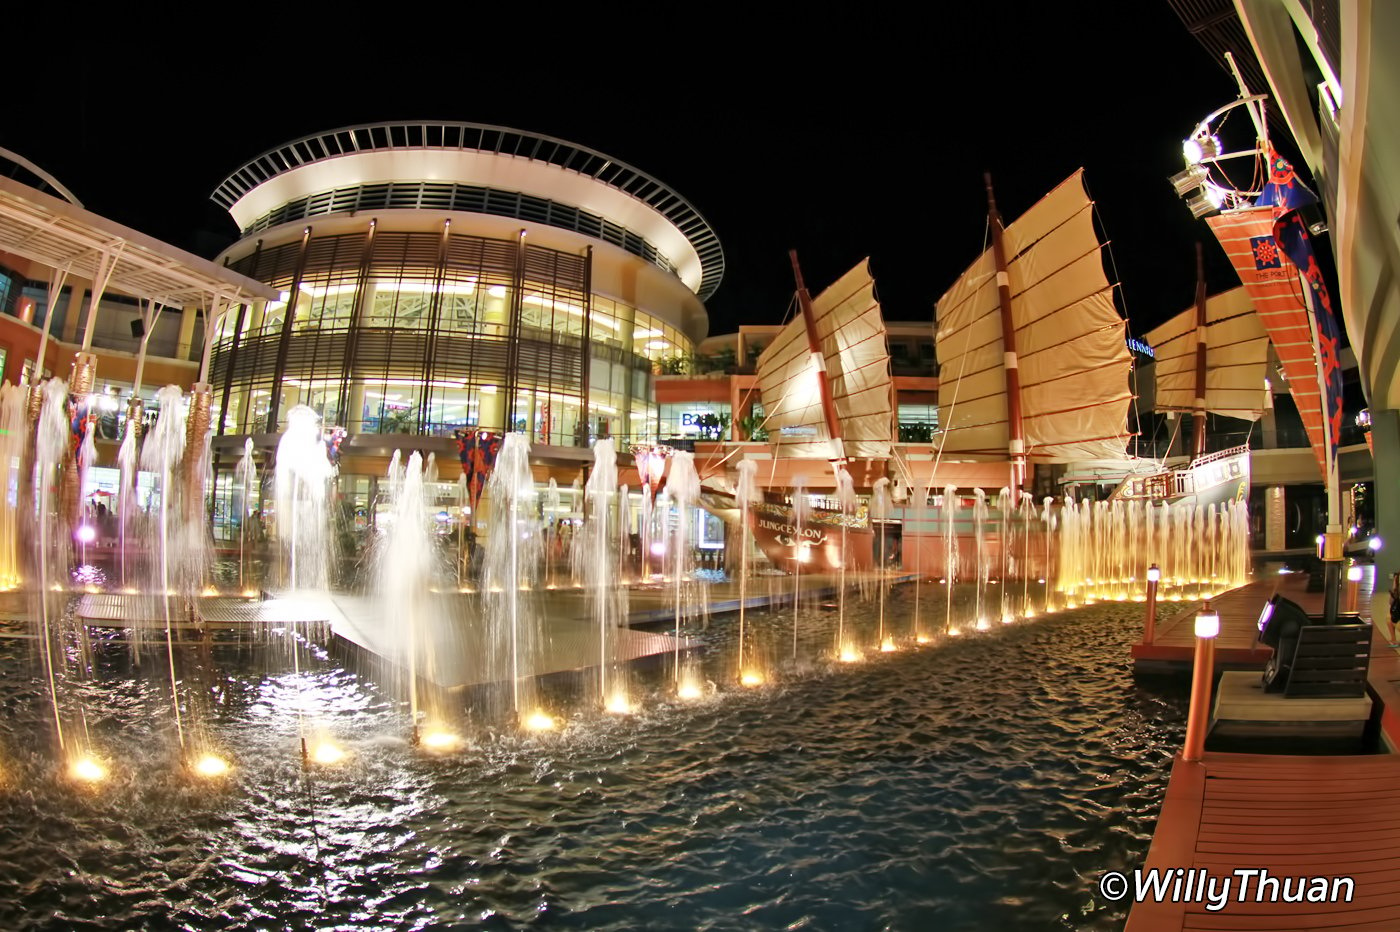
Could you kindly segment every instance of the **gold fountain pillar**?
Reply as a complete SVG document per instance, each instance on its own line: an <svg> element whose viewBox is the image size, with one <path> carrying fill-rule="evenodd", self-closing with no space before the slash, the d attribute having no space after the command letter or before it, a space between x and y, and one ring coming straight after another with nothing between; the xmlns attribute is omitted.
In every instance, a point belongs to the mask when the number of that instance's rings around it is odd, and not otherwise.
<svg viewBox="0 0 1400 932"><path fill-rule="evenodd" d="M212 392L210 383L196 382L191 387L191 396L187 424L184 455L181 463L185 517L191 528L203 519L204 480L203 443L210 424Z"/></svg>
<svg viewBox="0 0 1400 932"><path fill-rule="evenodd" d="M81 472L79 464L80 446L73 444L64 459L60 513L67 518L73 531L77 529L81 521ZM94 354L81 352L75 355L69 386L69 398L70 410L84 411L95 381L97 358Z"/></svg>

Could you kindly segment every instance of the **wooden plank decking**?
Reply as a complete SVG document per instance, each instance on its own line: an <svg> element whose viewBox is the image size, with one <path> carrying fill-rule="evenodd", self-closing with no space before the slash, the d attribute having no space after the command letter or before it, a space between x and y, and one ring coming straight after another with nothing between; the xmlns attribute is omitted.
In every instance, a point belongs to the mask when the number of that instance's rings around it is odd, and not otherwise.
<svg viewBox="0 0 1400 932"><path fill-rule="evenodd" d="M1228 902L1217 910L1207 909L1207 901L1138 903L1131 907L1126 932L1157 932L1161 930L1331 930L1335 932L1395 932L1400 929L1400 754L1308 756L1206 752L1200 762L1175 761L1154 838L1143 871L1196 870L1217 881L1232 880ZM1400 745L1400 658L1386 611L1374 623L1368 684L1371 696L1382 706L1381 727L1389 747ZM1274 902L1258 896L1258 881L1252 877L1248 895L1240 902L1237 870L1266 869L1272 878L1351 878L1350 902ZM1260 581L1233 592L1221 609L1222 627L1253 623L1274 585ZM1279 590L1312 613L1321 611L1321 594L1304 592L1305 578L1281 582ZM1358 605L1362 617L1370 619L1371 566L1366 568Z"/></svg>
<svg viewBox="0 0 1400 932"><path fill-rule="evenodd" d="M1271 649L1257 642L1257 621L1265 603L1276 591L1297 603L1310 614L1321 614L1323 606L1322 592L1307 592L1307 574L1269 575L1222 594L1211 601L1220 618L1220 631L1216 645L1216 668L1262 669L1271 655ZM1194 620L1199 604L1191 603L1187 609L1173 611L1180 603L1160 603L1156 635L1151 644L1139 643L1130 648L1135 668L1144 673L1190 669L1194 652ZM1369 618L1374 566L1365 565L1356 608L1363 618ZM1345 594L1340 607L1347 610Z"/></svg>
<svg viewBox="0 0 1400 932"><path fill-rule="evenodd" d="M1338 932L1395 932L1400 926L1400 755L1307 757L1207 752L1200 763L1176 760L1145 870L1197 869L1215 880L1232 879L1229 900L1218 910L1207 909L1208 902L1139 902L1131 908L1126 932L1158 932L1162 930L1286 930L1329 929ZM1232 875L1235 870L1263 868L1274 878L1350 877L1353 882L1351 902L1259 902L1257 880L1253 881L1243 902L1238 898L1242 878Z"/></svg>

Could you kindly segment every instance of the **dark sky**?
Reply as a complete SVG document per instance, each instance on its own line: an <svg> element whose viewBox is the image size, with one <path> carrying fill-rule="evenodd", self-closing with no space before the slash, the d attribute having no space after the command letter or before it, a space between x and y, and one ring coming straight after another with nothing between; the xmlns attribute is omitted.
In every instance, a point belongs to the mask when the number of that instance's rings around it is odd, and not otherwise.
<svg viewBox="0 0 1400 932"><path fill-rule="evenodd" d="M791 23L760 20L745 8L655 7L641 20L589 9L561 22L551 7L523 8L521 17L412 24L366 17L352 31L322 22L311 33L289 21L268 34L212 32L178 44L147 35L144 44L101 32L57 44L57 62L11 99L0 141L56 175L90 209L194 252L213 256L237 231L207 196L228 173L264 150L308 133L379 120L434 119L492 123L553 135L596 148L646 171L680 192L712 223L725 249L728 273L709 305L712 333L730 332L741 322L778 322L793 290L786 250L796 247L814 293L867 254L872 256L888 320L931 320L933 303L982 248L985 218L982 171L993 172L1003 213L1011 220L1078 166L1083 166L1119 271L1124 309L1138 333L1192 301L1195 240L1205 240L1213 285L1233 284L1223 255L1165 181L1182 167L1179 142L1202 116L1236 96L1233 81L1190 36L1164 0L1124 2L932 4L901 15L858 5L829 20L795 5ZM11 60L11 74L45 71Z"/></svg>

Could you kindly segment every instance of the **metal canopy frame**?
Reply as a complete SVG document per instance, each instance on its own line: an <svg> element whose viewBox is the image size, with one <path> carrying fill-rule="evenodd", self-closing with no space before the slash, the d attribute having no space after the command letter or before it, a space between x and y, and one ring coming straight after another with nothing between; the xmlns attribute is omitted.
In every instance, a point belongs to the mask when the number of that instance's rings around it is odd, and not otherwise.
<svg viewBox="0 0 1400 932"><path fill-rule="evenodd" d="M80 276L93 282L83 349L89 346L95 310L106 290L169 306L202 309L206 315L204 352L200 375L207 371L209 352L219 318L235 305L278 299L278 292L264 284L18 182L0 176L0 250L46 265L55 275L50 284L50 307L67 276Z"/></svg>
<svg viewBox="0 0 1400 932"><path fill-rule="evenodd" d="M106 273L107 287L119 293L172 306L210 308L215 305L277 299L279 293L264 284L15 181L0 176L0 249L97 283Z"/></svg>

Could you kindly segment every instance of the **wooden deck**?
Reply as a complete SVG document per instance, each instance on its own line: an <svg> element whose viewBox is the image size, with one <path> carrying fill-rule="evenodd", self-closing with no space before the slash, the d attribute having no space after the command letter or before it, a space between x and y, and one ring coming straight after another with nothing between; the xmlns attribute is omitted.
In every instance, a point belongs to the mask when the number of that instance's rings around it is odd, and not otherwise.
<svg viewBox="0 0 1400 932"><path fill-rule="evenodd" d="M1400 755L1309 757L1207 752L1201 762L1188 763L1177 758L1144 871L1204 870L1212 880L1231 879L1228 902L1218 910L1207 909L1208 902L1139 902L1131 908L1126 932L1158 932L1162 930L1282 930L1327 929L1337 932L1397 932L1400 924ZM1258 882L1254 879L1243 902L1238 898L1242 879L1232 874L1235 870L1263 868L1274 878L1350 877L1354 881L1351 902L1257 902ZM1125 867L1132 897L1132 872Z"/></svg>
<svg viewBox="0 0 1400 932"><path fill-rule="evenodd" d="M1232 880L1228 902L1218 910L1207 909L1206 899L1187 902L1141 902L1132 906L1126 932L1157 932L1161 930L1331 930L1335 932L1395 932L1400 929L1400 754L1305 756L1207 752L1199 763L1176 759L1144 871L1195 870L1216 881ZM1400 746L1400 658L1386 612L1373 624L1368 693L1381 708L1381 732L1389 749ZM1349 902L1260 902L1255 878L1244 901L1239 900L1240 879L1234 870L1264 869L1277 879L1348 877L1354 882ZM1221 611L1222 633L1228 620L1237 631L1245 619L1256 619L1273 586L1264 580L1231 592ZM1312 613L1321 611L1321 594L1302 591L1307 579L1284 580L1278 589ZM1367 567L1357 606L1363 618L1370 619L1371 567ZM1131 868L1123 868L1132 884Z"/></svg>
<svg viewBox="0 0 1400 932"><path fill-rule="evenodd" d="M1257 621L1265 603L1276 592L1297 603L1310 614L1321 614L1323 607L1322 592L1307 592L1307 574L1294 573L1264 577L1224 593L1211 601L1220 618L1220 632L1216 644L1216 669L1262 669L1271 655L1271 649L1257 642ZM1156 635L1151 644L1139 643L1130 648L1134 666L1139 672L1177 672L1190 670L1194 654L1194 619L1200 603L1193 603L1183 610L1178 602L1159 603ZM1357 602L1357 612L1369 619L1374 566L1365 565ZM1344 593L1340 605L1342 611L1348 610ZM1388 626L1383 622L1382 627L1388 632Z"/></svg>

